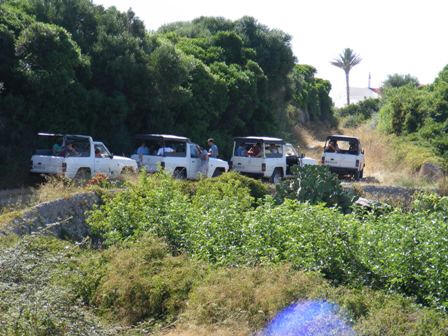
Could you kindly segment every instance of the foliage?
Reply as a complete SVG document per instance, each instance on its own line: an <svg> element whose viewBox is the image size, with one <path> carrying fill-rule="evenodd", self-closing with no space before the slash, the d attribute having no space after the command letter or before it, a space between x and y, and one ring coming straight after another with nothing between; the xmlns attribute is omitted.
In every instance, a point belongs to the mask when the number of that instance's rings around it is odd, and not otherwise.
<svg viewBox="0 0 448 336"><path fill-rule="evenodd" d="M296 120L301 122L316 121L323 121L330 124L334 123L333 112L333 103L329 95L331 88L330 82L319 78L315 78L316 69L308 65L304 65L296 64L293 69L290 75L291 87L291 97L292 95L290 110L295 111L290 113L289 119Z"/></svg>
<svg viewBox="0 0 448 336"><path fill-rule="evenodd" d="M15 243L2 244L5 237L0 238L0 269L0 280L2 287L0 294L0 334L7 336L23 335L28 336L80 334L99 335L103 334L104 329L100 326L99 319L88 313L86 308L79 304L67 283L68 277L73 276L77 271L75 260L81 253L80 249L70 243L50 237L40 237L35 235L15 239Z"/></svg>
<svg viewBox="0 0 448 336"><path fill-rule="evenodd" d="M335 114L342 122L342 126L352 128L359 126L364 122L371 118L374 114L378 113L381 106L381 100L378 98L369 98L360 101L360 102L336 109Z"/></svg>
<svg viewBox="0 0 448 336"><path fill-rule="evenodd" d="M130 185L128 189L117 193L109 198L108 202L99 209L93 210L87 222L92 226L93 234L106 237L106 243L111 244L139 236L144 232L150 232L164 238L170 243L170 247L177 251L185 247L186 222L185 215L189 207L188 196L181 190L179 182L169 177L163 171L151 177L142 172L140 176L140 183L136 185Z"/></svg>
<svg viewBox="0 0 448 336"><path fill-rule="evenodd" d="M394 88L400 87L408 85L412 86L417 87L419 86L419 82L417 78L409 74L403 75L396 73L391 75L388 75L387 79L383 82L383 89Z"/></svg>
<svg viewBox="0 0 448 336"><path fill-rule="evenodd" d="M167 176L142 176L141 185L116 194L101 207L94 211L89 221L94 230L106 239L106 245L128 240L138 240L146 231L166 240L172 252L176 254L182 251L196 258L218 265L251 265L287 262L298 268L319 271L336 283L366 284L401 292L416 297L419 302L440 307L447 307L448 282L445 278L448 252L444 242L448 228L446 224L446 199L434 196L417 199L411 212L398 209L382 212L363 213L363 216L344 214L334 208L301 203L297 199L297 191L301 201L312 195L312 202L326 201L333 206L347 197L333 181L333 176L317 167L296 171L297 177L279 188L280 204L268 196L254 204L254 199L247 188L237 179L228 178L224 181L210 183L204 182L191 194L182 191L182 185ZM325 194L317 194L308 186L314 185L316 180L328 189L321 187L313 189L326 190ZM299 188L301 181L298 176L308 182L303 188Z"/></svg>
<svg viewBox="0 0 448 336"><path fill-rule="evenodd" d="M218 142L221 154L230 155L233 136L245 134L286 134L297 119L288 120L286 109L291 100L291 89L297 95L301 95L300 88L292 89L289 77L295 63L290 43L290 36L281 31L270 29L249 16L236 21L204 17L188 22L166 25L156 32L148 33L143 23L131 10L120 12L114 7L106 9L87 0L62 1L56 0L8 0L0 2L0 107L0 165L8 164L9 169L0 169L1 185L22 182L28 172L28 162L35 145L36 133L40 131L87 134L105 141L113 152L130 154L135 150L133 140L135 134L146 132L182 134L199 143L212 136ZM311 78L316 91L309 96L309 103L321 114L330 112L329 82Z"/></svg>
<svg viewBox="0 0 448 336"><path fill-rule="evenodd" d="M296 166L292 168L292 178L288 178L277 185L277 192L276 197L280 203L287 199L296 199L301 202L308 202L314 204L324 203L328 206L338 206L346 212L352 203L354 196L348 192L344 191L337 176L329 171L328 167L316 165L316 166L307 165L303 167Z"/></svg>
<svg viewBox="0 0 448 336"><path fill-rule="evenodd" d="M422 87L418 87L412 83L404 86L395 87L393 86L385 90L382 106L380 110L379 127L382 131L395 134L400 136L404 136L415 143L428 148L446 161L448 153L448 140L446 131L448 126L448 85L446 73L446 69L443 69L432 85Z"/></svg>
<svg viewBox="0 0 448 336"><path fill-rule="evenodd" d="M263 199L267 195L269 194L269 187L265 184L259 180L254 179L240 174L234 171L230 171L216 178L210 179L202 179L196 186L196 195L210 196L216 189L222 187L226 185L233 185L234 191L239 188L247 188L250 194L254 199L256 201Z"/></svg>
<svg viewBox="0 0 448 336"><path fill-rule="evenodd" d="M107 316L111 319L123 321L128 324L132 324L150 317L172 321L184 309L190 290L207 272L207 268L199 263L182 256L171 256L168 246L158 239L148 235L145 235L135 242L117 245L103 252L98 257L84 259L80 267L84 276L80 278L75 278L73 282L77 292L82 295L84 301L95 305Z"/></svg>
<svg viewBox="0 0 448 336"><path fill-rule="evenodd" d="M269 195L254 204L248 188L242 185L237 176L231 176L214 184L203 184L192 192L183 190L184 185L163 175L143 176L130 201L147 198L150 186L172 194L174 189L186 197L184 237L184 254L173 248L173 236L168 235L171 230L150 231L150 223L131 239L124 238L107 248L92 250L85 243L77 244L37 235L22 237L0 237L0 280L4 287L0 294L0 333L7 335L85 334L102 335L117 333L117 323L125 326L118 331L122 335L152 333L169 325L174 328L171 334L190 335L199 330L233 330L245 335L256 333L280 310L291 303L317 299L338 304L359 335L444 335L448 330L448 319L443 311L414 304L414 298L420 303L445 309L448 293L446 237L447 233L447 198L429 194L418 195L411 208L405 211L397 209L360 216L343 214L335 209L289 200L277 205ZM172 208L162 206L170 200L159 200L153 205L168 217ZM123 212L136 211L131 207L124 208L122 201L115 206ZM209 198L204 202L204 189L211 188ZM173 226L172 222L166 221L155 225ZM390 292L402 292L408 298ZM104 215L112 208L103 207ZM148 203L145 210L152 210ZM114 196L105 203L113 202Z"/></svg>

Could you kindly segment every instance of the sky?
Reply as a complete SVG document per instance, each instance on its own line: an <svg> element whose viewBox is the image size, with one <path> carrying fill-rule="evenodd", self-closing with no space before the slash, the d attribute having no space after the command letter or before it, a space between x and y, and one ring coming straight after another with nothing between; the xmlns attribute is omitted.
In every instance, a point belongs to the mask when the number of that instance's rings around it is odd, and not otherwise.
<svg viewBox="0 0 448 336"><path fill-rule="evenodd" d="M345 73L329 63L346 48L351 48L363 59L350 73L350 87L368 87L369 72L371 76L371 87L379 87L389 74L412 74L423 84L430 83L448 62L448 42L446 36L448 32L448 0L427 0L423 1L407 0L279 0L275 1L253 0L227 0L223 1L211 0L160 0L156 1L142 0L92 0L96 4L100 4L105 7L114 6L123 11L131 8L145 24L147 29L154 31L164 24L180 21L190 21L201 16L219 16L232 20L236 20L244 16L252 16L260 23L274 29L279 29L292 36L291 46L299 63L313 65L317 70L317 77L329 80L332 85L331 97L338 99L345 91Z"/></svg>

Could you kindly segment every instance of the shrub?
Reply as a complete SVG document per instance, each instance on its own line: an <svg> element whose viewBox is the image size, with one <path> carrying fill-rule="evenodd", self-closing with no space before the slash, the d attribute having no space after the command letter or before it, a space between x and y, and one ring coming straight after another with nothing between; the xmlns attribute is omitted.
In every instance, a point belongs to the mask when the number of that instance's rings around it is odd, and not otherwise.
<svg viewBox="0 0 448 336"><path fill-rule="evenodd" d="M325 203L329 206L338 206L343 210L347 211L353 201L354 195L348 192L343 190L340 182L337 176L329 171L328 167L316 165L316 166L307 165L303 167L296 166L292 168L293 177L285 180L278 184L276 196L277 200L281 202L285 199L296 199L302 202L306 201L312 204Z"/></svg>
<svg viewBox="0 0 448 336"><path fill-rule="evenodd" d="M184 256L171 256L168 246L160 240L149 235L145 235L136 241L117 245L101 253L102 264L97 258L87 258L81 266L84 276L76 287L77 293L81 296L86 294L90 302L95 304L103 314L109 317L116 317L121 321L129 324L133 324L149 317L167 320L173 320L183 309L191 289L207 272L207 268L195 261L188 259Z"/></svg>
<svg viewBox="0 0 448 336"><path fill-rule="evenodd" d="M245 176L233 171L220 175L219 177L211 179L204 179L199 182L197 186L197 193L208 195L209 193L209 189L216 185L220 185L231 184L239 188L247 188L251 196L256 200L260 200L265 196L269 194L269 189L267 185L258 180Z"/></svg>
<svg viewBox="0 0 448 336"><path fill-rule="evenodd" d="M368 98L357 103L353 104L340 108L336 109L335 113L338 118L342 120L342 127L348 127L350 128L357 127L370 118L379 111L381 104L381 100L377 98Z"/></svg>
<svg viewBox="0 0 448 336"><path fill-rule="evenodd" d="M148 232L165 240L173 253L178 254L183 251L196 258L218 265L256 265L289 262L296 268L319 271L335 283L364 284L401 292L417 298L418 302L448 308L448 247L445 240L448 235L448 225L446 219L446 198L432 198L428 196L416 200L412 211L396 209L387 211L358 214L343 214L338 209L298 202L307 198L314 202L329 200L327 204L340 205L347 204L339 201L347 199L339 184L334 184L335 178L323 167L308 167L299 171L304 176L303 181L297 177L283 183L280 187L276 202L268 195L254 207L254 199L247 188L237 180L199 183L195 194L190 197L181 191L180 183L164 175L154 176L143 176L140 184L114 196L92 214L88 222L106 238L108 245L125 240L134 240Z"/></svg>
<svg viewBox="0 0 448 336"><path fill-rule="evenodd" d="M188 306L183 317L189 321L199 325L221 324L230 325L234 324L243 326L248 325L250 330L258 330L264 326L267 321L274 317L278 311L298 299L322 297L329 288L328 284L317 274L295 271L288 265L271 266L248 268L221 268L211 272L206 279L191 292Z"/></svg>
<svg viewBox="0 0 448 336"><path fill-rule="evenodd" d="M178 182L162 172L150 176L143 172L141 172L139 184L131 185L127 189L110 196L106 196L106 201L104 205L92 211L87 221L95 235L103 237L107 246L123 240L137 238L144 232L150 232L167 239L172 249L177 251L182 249L185 244L183 235L186 231L185 215L189 210L188 196L182 191Z"/></svg>

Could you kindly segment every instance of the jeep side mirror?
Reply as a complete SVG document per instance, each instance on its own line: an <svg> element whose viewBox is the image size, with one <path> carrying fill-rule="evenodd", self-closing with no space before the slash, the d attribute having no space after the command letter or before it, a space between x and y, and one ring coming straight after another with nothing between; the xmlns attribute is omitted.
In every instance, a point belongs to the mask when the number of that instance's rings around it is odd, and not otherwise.
<svg viewBox="0 0 448 336"><path fill-rule="evenodd" d="M303 153L302 154L301 152L300 157L302 160L305 156L305 154Z"/></svg>
<svg viewBox="0 0 448 336"><path fill-rule="evenodd" d="M109 156L110 159L113 159L113 156L115 155L111 154Z"/></svg>

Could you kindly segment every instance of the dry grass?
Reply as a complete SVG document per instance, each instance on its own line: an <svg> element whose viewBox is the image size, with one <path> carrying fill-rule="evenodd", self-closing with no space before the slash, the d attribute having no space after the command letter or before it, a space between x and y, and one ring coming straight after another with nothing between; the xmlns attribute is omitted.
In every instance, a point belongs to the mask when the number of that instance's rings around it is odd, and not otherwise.
<svg viewBox="0 0 448 336"><path fill-rule="evenodd" d="M447 191L446 185L443 181L435 182L428 182L418 176L418 171L422 164L426 162L431 162L438 163L438 159L430 150L411 143L392 135L386 135L366 125L355 128L332 129L321 125L314 125L311 127L297 127L295 131L295 135L302 150L306 155L320 161L326 136L333 134L343 134L360 138L365 154L366 165L364 175L367 179L366 183L373 182L388 185L396 185L408 187L431 189L439 189Z"/></svg>
<svg viewBox="0 0 448 336"><path fill-rule="evenodd" d="M366 125L363 125L357 128L343 129L344 134L353 135L361 139L362 145L365 151L365 158L366 162L365 175L372 177L384 184L391 185L399 185L409 187L430 187L431 183L418 177L418 171L422 164L426 162L437 162L438 160L433 153L429 150L398 138L392 135L386 135Z"/></svg>
<svg viewBox="0 0 448 336"><path fill-rule="evenodd" d="M57 177L49 177L46 182L40 185L34 190L32 199L32 203L37 204L57 199L66 198L78 193L86 191L86 188L71 181L63 178Z"/></svg>
<svg viewBox="0 0 448 336"><path fill-rule="evenodd" d="M163 331L155 335L157 336L208 336L212 335L217 336L246 336L253 335L253 332L245 326L239 324L232 326L199 326L195 325L181 326L167 331Z"/></svg>

